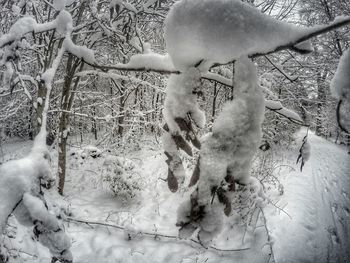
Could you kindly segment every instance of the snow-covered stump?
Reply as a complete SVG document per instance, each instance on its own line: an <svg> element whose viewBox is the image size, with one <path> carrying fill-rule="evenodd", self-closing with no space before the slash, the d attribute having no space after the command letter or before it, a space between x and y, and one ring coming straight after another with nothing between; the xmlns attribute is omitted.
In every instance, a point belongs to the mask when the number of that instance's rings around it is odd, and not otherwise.
<svg viewBox="0 0 350 263"><path fill-rule="evenodd" d="M171 75L168 84L166 92L166 98L163 112L164 118L166 123L163 128L164 132L162 138L164 150L167 157L168 171L168 175L167 180L169 189L173 192L176 192L180 184L184 182L185 176L185 172L180 155L180 149L190 156L193 156L192 148L191 145L200 150L200 143L196 136L192 123L193 123L199 128L203 128L205 124L205 116L204 112L200 110L197 101L198 93L201 83L200 81L201 77L200 71L195 67L191 67L186 71L179 75Z"/></svg>
<svg viewBox="0 0 350 263"><path fill-rule="evenodd" d="M199 227L198 237L200 241L205 243L211 240L221 232L223 217L223 212L228 216L231 212L231 199L232 193L235 189L235 183L244 185L256 182L250 175L250 171L253 157L259 146L261 139L261 127L264 117L264 99L263 94L258 84L255 66L247 57L242 57L235 62L234 88L234 100L230 101L225 104L221 113L214 123L212 133L206 137L202 144L200 155L200 162L193 176L197 178L191 180L191 184L198 182L197 186L190 199L181 205L178 211L178 217L177 224L180 228L180 236L185 237L190 237Z"/></svg>
<svg viewBox="0 0 350 263"><path fill-rule="evenodd" d="M61 262L72 262L72 255L70 251L70 240L63 230L56 217L49 213L41 188L43 185L48 186L55 180L51 173L49 163L50 157L45 144L46 132L42 131L36 138L31 153L27 156L21 159L7 162L0 166L0 235L2 235L7 223L9 217L12 213L19 223L29 227L34 226L34 234L38 241L50 250L52 257L52 262L60 261Z"/></svg>

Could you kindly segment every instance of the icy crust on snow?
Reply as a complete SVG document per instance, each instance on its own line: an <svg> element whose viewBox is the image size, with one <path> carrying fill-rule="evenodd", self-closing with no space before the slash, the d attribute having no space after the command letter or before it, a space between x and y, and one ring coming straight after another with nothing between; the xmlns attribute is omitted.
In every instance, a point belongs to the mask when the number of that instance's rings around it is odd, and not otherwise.
<svg viewBox="0 0 350 263"><path fill-rule="evenodd" d="M270 50L282 44L294 41L305 33L305 29L273 19L247 4L237 0L182 0L173 5L166 19L165 37L167 50L173 60L175 67L181 69L192 66L204 59L213 63L226 63L243 55L247 55L255 53L259 53ZM304 48L309 46L305 43L297 47Z"/></svg>
<svg viewBox="0 0 350 263"><path fill-rule="evenodd" d="M349 101L350 101L350 49L346 50L340 59L337 69L337 70L331 82L330 88L333 95L334 96L340 99L345 99Z"/></svg>
<svg viewBox="0 0 350 263"><path fill-rule="evenodd" d="M185 72L178 75L174 74L170 76L167 87L166 92L166 96L163 113L165 120L169 127L172 132L180 132L180 129L175 121L175 118L179 117L184 119L188 119L188 113L191 118L198 127L203 128L205 125L206 120L205 117L205 113L201 111L197 102L197 96L195 93L199 90L201 83L201 75L200 71L196 68L192 67Z"/></svg>

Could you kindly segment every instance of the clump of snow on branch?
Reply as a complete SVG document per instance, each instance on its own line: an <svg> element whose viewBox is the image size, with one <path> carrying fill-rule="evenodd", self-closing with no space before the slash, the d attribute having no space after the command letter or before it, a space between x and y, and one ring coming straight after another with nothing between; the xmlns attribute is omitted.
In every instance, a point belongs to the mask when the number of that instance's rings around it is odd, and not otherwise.
<svg viewBox="0 0 350 263"><path fill-rule="evenodd" d="M137 54L132 56L127 64L122 64L117 66L122 66L126 68L140 68L157 70L170 71L174 71L175 69L173 65L170 57L168 54L164 55L156 54L158 53L148 52L150 53Z"/></svg>
<svg viewBox="0 0 350 263"><path fill-rule="evenodd" d="M64 9L66 4L66 0L54 0L53 3L53 7L56 9L54 10L60 11Z"/></svg>
<svg viewBox="0 0 350 263"><path fill-rule="evenodd" d="M189 69L185 72L183 74L177 75L174 74L170 76L167 87L166 92L167 96L165 101L163 113L166 122L169 126L170 130L179 133L180 129L173 119L178 117L186 119L189 114L192 119L198 127L203 128L205 124L205 116L204 112L200 110L197 102L197 98L196 91L198 91L200 87L201 83L200 81L201 77L200 71L194 67Z"/></svg>
<svg viewBox="0 0 350 263"><path fill-rule="evenodd" d="M76 57L84 59L84 60L89 63L93 63L95 62L94 51L85 46L81 46L75 45L70 37L66 37L65 41L64 42L64 46L68 52L69 52L75 55Z"/></svg>
<svg viewBox="0 0 350 263"><path fill-rule="evenodd" d="M57 24L56 20L41 24L36 23L35 19L31 17L27 16L18 19L16 23L12 25L10 30L9 33L5 34L0 37L0 48L7 44L8 44L14 41L22 39L25 34L32 32L32 31L37 33L54 29L56 28Z"/></svg>
<svg viewBox="0 0 350 263"><path fill-rule="evenodd" d="M265 100L265 106L269 109L275 111L280 114L287 118L298 122L303 123L303 121L301 117L296 112L286 108L282 105L280 101L269 100Z"/></svg>
<svg viewBox="0 0 350 263"><path fill-rule="evenodd" d="M73 20L69 12L64 10L62 10L57 17L56 21L57 21L56 31L60 34L64 35L65 34L68 32L71 32L73 25Z"/></svg>
<svg viewBox="0 0 350 263"><path fill-rule="evenodd" d="M336 72L331 82L331 86L330 86L332 94L339 99L339 103L337 109L337 120L340 128L349 134L350 130L350 117L349 113L350 109L350 49L344 52L344 53L340 59L338 67Z"/></svg>
<svg viewBox="0 0 350 263"><path fill-rule="evenodd" d="M253 181L250 177L250 171L254 155L259 146L261 138L261 125L264 118L264 98L258 83L255 66L248 58L240 58L235 64L234 87L234 100L226 103L214 124L212 134L206 137L201 147L199 163L199 178L197 189L192 193L190 203L186 202L179 208L177 225L181 226L180 233L191 233L199 227L200 228L198 236L201 241L206 242L215 237L221 231L222 217L222 205L224 205L224 211L227 216L231 213L231 201L232 193L235 188L235 182L242 184L248 184Z"/></svg>
<svg viewBox="0 0 350 263"><path fill-rule="evenodd" d="M201 73L197 68L191 67L181 74L177 75L170 75L166 92L166 97L164 105L163 114L166 123L164 127L165 131L162 138L163 143L163 147L168 158L167 162L169 167L168 172L168 185L171 191L176 191L178 187L178 182L182 183L184 181L185 173L179 153L179 149L185 151L188 155L192 156L192 150L187 141L190 141L197 149L201 146L195 134L191 124L192 120L197 127L202 128L205 126L205 113L201 111L197 102L197 97L198 91L201 85ZM185 136L182 136L183 132Z"/></svg>
<svg viewBox="0 0 350 263"><path fill-rule="evenodd" d="M209 67L215 63L227 63L243 55L249 55L255 53L260 53L268 51L297 39L306 32L306 29L301 28L272 18L262 13L255 8L238 0L183 0L174 4L166 19L165 37L167 50L173 60L175 67L181 70L194 65L203 60ZM296 46L295 49L306 52L310 50L310 46L306 43Z"/></svg>
<svg viewBox="0 0 350 263"><path fill-rule="evenodd" d="M34 233L38 240L49 249L53 257L64 259L69 262L73 259L69 249L70 245L70 241L62 229L55 217L48 212L41 191L41 185L50 186L55 179L51 173L49 163L50 157L45 143L46 135L46 131L41 131L36 138L30 154L22 159L9 161L3 164L0 168L0 200L1 198L0 207L1 212L0 217L0 233L2 234L4 230L9 216L13 213L18 221L22 224L28 226L35 225Z"/></svg>
<svg viewBox="0 0 350 263"><path fill-rule="evenodd" d="M69 249L71 245L70 239L65 234L57 220L55 216L49 213L45 206L43 200L28 193L23 194L23 203L26 213L30 212L29 213L32 222L35 222L35 228L34 233L40 242L46 246L50 250L51 254L54 258L67 259L65 260L72 261L72 255ZM16 218L18 218L16 211L15 212Z"/></svg>
<svg viewBox="0 0 350 263"><path fill-rule="evenodd" d="M42 145L40 142L34 145L33 149L29 155L19 160L14 160L4 163L0 168L1 179L0 180L0 197L1 201L0 204L0 227L1 233L4 228L8 217L12 212L18 202L20 202L25 192L33 193L34 195L38 195L40 191L40 180L53 181L54 179L50 171L48 160L49 156L47 151L44 150Z"/></svg>
<svg viewBox="0 0 350 263"><path fill-rule="evenodd" d="M336 72L331 82L331 91L334 96L340 99L345 99L350 100L350 49L348 49L342 56L339 62L339 64Z"/></svg>

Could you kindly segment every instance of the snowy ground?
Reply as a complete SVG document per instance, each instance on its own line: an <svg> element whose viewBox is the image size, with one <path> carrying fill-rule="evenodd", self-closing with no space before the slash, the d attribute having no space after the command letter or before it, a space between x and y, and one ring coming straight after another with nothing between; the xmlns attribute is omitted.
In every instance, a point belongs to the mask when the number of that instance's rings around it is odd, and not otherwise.
<svg viewBox="0 0 350 263"><path fill-rule="evenodd" d="M70 157L66 189L64 199L53 191L46 192L46 197L71 213L72 218L121 226L127 230L118 229L109 226L71 222L65 222L66 231L72 239L72 251L76 262L169 262L273 262L273 258L278 262L350 262L350 251L348 247L350 243L350 157L345 150L312 134L309 139L312 149L311 159L306 163L302 174L294 164L297 156L297 150L283 152L288 157L284 162L295 169L292 173L286 168L279 173L279 180L284 186L283 195L278 195L276 188L267 193L273 203L284 210L283 211L270 204L261 211L257 210L252 214L250 228L235 221L236 217L226 218L224 232L212 243L213 248L206 249L194 241L176 239L177 231L175 224L177 206L191 193L185 188L174 194L169 191L163 179L167 169L161 149L149 146L128 156L136 165L134 174L144 190L140 191L132 201L114 197L103 187L100 177L101 169L98 164L98 159L88 158L83 160ZM19 257L13 262L49 262L49 254L42 246L31 241L31 231L20 226L11 217L10 226L16 237L12 239L13 247L20 247ZM3 146L1 161L19 157L29 152L30 142L14 142ZM158 233L159 236L146 235L139 232Z"/></svg>

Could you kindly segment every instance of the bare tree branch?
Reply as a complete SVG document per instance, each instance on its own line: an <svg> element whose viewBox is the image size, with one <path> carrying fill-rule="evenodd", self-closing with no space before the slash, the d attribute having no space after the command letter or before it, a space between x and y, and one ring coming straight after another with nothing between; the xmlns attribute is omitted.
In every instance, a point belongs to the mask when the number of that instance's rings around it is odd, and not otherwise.
<svg viewBox="0 0 350 263"><path fill-rule="evenodd" d="M64 219L67 222L71 222L76 223L85 224L90 227L92 226L90 225L96 225L114 228L116 229L124 231L128 229L125 227L101 222L89 221L67 217L68 218ZM170 235L152 232L142 231L137 231L137 234L153 237L155 239L162 237L160 238L165 238L174 240L179 241L179 237L174 235ZM232 249L222 249L212 246L207 247L207 249L209 249L221 252L239 252L247 250L251 249L248 247L244 248ZM201 243L198 241L194 239L187 239L182 241L189 241L200 245L203 247Z"/></svg>

